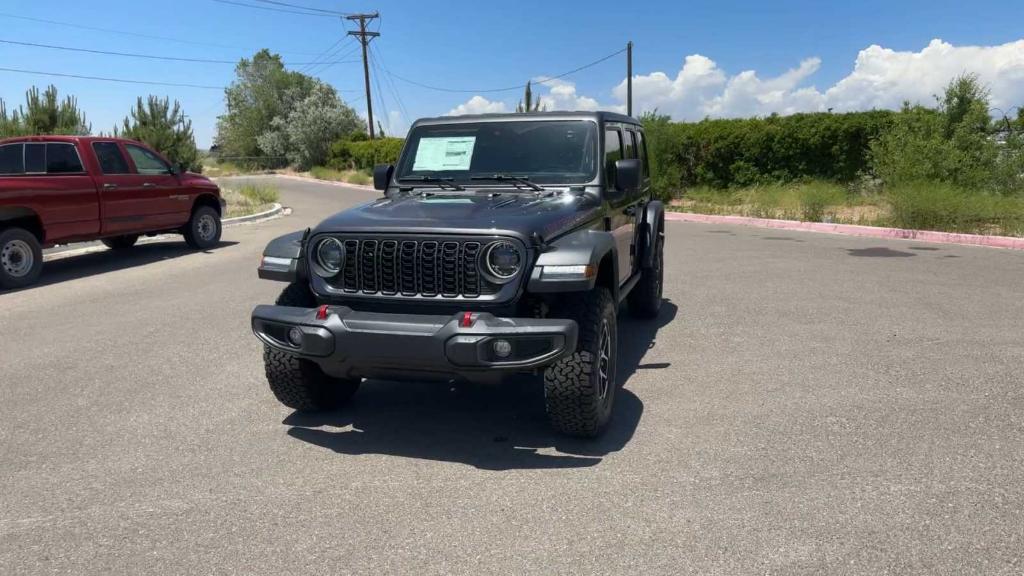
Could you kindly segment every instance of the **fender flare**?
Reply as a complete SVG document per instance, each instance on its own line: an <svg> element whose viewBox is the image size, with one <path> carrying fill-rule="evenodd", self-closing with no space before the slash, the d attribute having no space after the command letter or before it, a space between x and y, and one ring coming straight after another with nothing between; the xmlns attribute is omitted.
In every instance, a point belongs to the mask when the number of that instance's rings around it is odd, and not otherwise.
<svg viewBox="0 0 1024 576"><path fill-rule="evenodd" d="M586 229L573 232L551 242L540 255L532 269L527 292L541 293L587 291L594 287L598 279L598 270L603 259L610 254L613 270L612 293L617 296L618 286L618 260L615 240L609 232L601 230ZM586 277L565 279L543 278L544 266L593 266L593 273Z"/></svg>
<svg viewBox="0 0 1024 576"><path fill-rule="evenodd" d="M638 252L640 256L640 263L642 268L649 269L653 267L655 254L652 248L657 245L657 239L664 234L664 223L665 215L664 204L658 200L652 200L646 205L638 236Z"/></svg>
<svg viewBox="0 0 1024 576"><path fill-rule="evenodd" d="M309 233L308 229L287 234L270 241L264 249L257 275L262 279L286 282L293 282L306 278L305 262L303 257L305 240Z"/></svg>

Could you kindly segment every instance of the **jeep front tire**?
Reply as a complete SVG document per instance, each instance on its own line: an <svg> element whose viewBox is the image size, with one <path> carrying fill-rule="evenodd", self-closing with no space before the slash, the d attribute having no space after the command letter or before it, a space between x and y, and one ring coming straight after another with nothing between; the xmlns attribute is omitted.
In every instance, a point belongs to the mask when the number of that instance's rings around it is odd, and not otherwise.
<svg viewBox="0 0 1024 576"><path fill-rule="evenodd" d="M360 380L339 379L328 376L313 362L264 345L264 359L266 376L271 390L277 399L286 406L295 410L312 412L330 410L341 406L352 397L359 388ZM276 301L276 305L312 308L317 305L307 286L297 282L286 287Z"/></svg>
<svg viewBox="0 0 1024 576"><path fill-rule="evenodd" d="M603 287L598 287L579 297L566 302L570 308L566 317L577 321L579 331L576 350L546 369L544 376L545 403L550 422L556 430L569 435L581 437L595 437L601 434L609 422L616 392L617 342L616 307L610 291Z"/></svg>

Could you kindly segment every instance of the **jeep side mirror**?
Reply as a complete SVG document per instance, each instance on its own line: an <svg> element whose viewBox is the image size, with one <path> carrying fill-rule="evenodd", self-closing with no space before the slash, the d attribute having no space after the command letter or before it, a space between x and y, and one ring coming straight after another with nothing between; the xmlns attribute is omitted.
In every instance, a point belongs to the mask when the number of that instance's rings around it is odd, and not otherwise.
<svg viewBox="0 0 1024 576"><path fill-rule="evenodd" d="M637 159L620 159L615 162L615 182L616 190L622 192L636 192L641 186L641 162Z"/></svg>
<svg viewBox="0 0 1024 576"><path fill-rule="evenodd" d="M389 164L380 164L375 166L373 175L374 183L374 188L377 190L386 190L388 187L394 171L394 166Z"/></svg>

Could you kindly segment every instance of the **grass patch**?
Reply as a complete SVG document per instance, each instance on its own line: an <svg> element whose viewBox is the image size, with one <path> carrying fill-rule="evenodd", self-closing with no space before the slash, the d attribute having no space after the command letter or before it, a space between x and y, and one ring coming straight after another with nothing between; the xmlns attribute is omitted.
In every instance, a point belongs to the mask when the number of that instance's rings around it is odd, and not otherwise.
<svg viewBox="0 0 1024 576"><path fill-rule="evenodd" d="M227 203L227 218L250 215L269 210L273 204L279 201L279 192L276 187L267 185L256 185L249 184L236 188L222 188L222 195Z"/></svg>
<svg viewBox="0 0 1024 576"><path fill-rule="evenodd" d="M234 176L246 173L250 171L232 162L219 162L206 157L203 161L203 174L209 177L213 177Z"/></svg>
<svg viewBox="0 0 1024 576"><path fill-rule="evenodd" d="M310 175L315 178L325 180L343 182L360 185L366 185L372 182L372 175L366 170L341 170L320 166L316 166L310 169Z"/></svg>
<svg viewBox="0 0 1024 576"><path fill-rule="evenodd" d="M796 183L722 189L699 187L686 190L682 196L672 202L672 209L697 213L822 222L828 222L979 234L1024 236L1024 198L967 191L948 184L932 183L911 184L892 187L882 192L861 193L851 188L825 182L812 181Z"/></svg>
<svg viewBox="0 0 1024 576"><path fill-rule="evenodd" d="M891 214L893 225L904 228L938 230L967 233L1023 236L1024 232L1024 198L1003 196L983 193L970 193L947 184L928 183L902 185L890 190Z"/></svg>

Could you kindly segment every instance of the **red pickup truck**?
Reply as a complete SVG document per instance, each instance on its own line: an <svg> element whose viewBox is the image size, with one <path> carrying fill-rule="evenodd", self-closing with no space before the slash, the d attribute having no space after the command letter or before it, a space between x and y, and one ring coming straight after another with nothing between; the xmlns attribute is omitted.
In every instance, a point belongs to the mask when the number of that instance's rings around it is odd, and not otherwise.
<svg viewBox="0 0 1024 576"><path fill-rule="evenodd" d="M139 236L167 232L181 232L189 245L197 249L207 249L220 241L223 204L218 186L202 175L185 172L142 143L118 138L63 136L28 136L0 140L0 289L24 287L33 283L42 271L42 247L98 239L112 249L127 249L134 245Z"/></svg>

